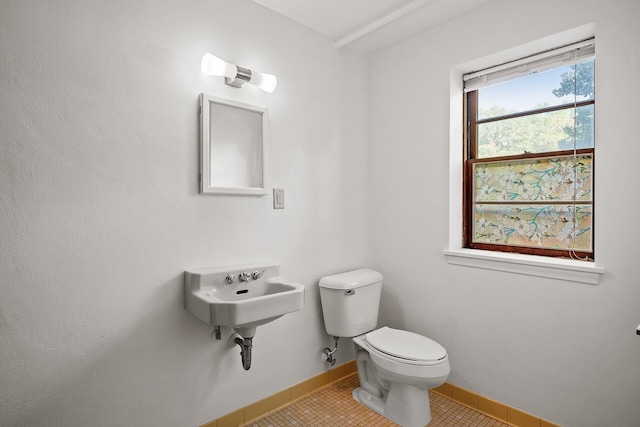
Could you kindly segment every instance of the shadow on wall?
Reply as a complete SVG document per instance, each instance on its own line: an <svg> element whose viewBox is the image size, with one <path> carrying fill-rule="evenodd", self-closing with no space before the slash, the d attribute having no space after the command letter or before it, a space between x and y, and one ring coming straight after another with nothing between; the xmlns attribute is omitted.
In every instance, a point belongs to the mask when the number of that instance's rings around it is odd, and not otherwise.
<svg viewBox="0 0 640 427"><path fill-rule="evenodd" d="M401 306L392 289L384 282L382 289L378 327L387 326L394 328L406 330L412 330L409 325L406 324L406 320Z"/></svg>

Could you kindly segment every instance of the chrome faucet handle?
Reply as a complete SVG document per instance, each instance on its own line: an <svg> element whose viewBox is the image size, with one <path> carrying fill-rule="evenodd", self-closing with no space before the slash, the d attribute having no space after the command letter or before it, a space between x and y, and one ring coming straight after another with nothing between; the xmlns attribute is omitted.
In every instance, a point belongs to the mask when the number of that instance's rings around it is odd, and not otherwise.
<svg viewBox="0 0 640 427"><path fill-rule="evenodd" d="M231 274L227 274L226 279L225 277L225 282L228 284L232 284L238 279L236 279L235 275Z"/></svg>
<svg viewBox="0 0 640 427"><path fill-rule="evenodd" d="M246 272L241 272L239 276L239 280L242 282L248 282L251 276L251 274Z"/></svg>
<svg viewBox="0 0 640 427"><path fill-rule="evenodd" d="M251 278L254 280L256 280L260 278L264 274L266 270L258 271L256 270L251 273Z"/></svg>

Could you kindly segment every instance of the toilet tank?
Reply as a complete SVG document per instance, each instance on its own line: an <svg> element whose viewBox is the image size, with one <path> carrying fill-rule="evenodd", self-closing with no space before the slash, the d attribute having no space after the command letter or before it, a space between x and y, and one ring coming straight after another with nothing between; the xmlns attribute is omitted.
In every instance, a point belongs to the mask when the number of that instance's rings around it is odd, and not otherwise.
<svg viewBox="0 0 640 427"><path fill-rule="evenodd" d="M360 269L323 277L319 283L322 308L326 330L329 335L341 337L354 337L373 330L377 325L381 290L383 277L381 273L370 269L364 268Z"/></svg>

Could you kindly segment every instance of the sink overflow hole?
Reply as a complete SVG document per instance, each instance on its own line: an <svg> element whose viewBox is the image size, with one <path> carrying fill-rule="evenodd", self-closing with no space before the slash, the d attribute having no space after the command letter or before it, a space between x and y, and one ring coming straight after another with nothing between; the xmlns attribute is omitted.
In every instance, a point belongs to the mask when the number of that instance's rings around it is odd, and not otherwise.
<svg viewBox="0 0 640 427"><path fill-rule="evenodd" d="M236 291L237 296L238 295L248 293L248 289L244 289L246 290L240 290Z"/></svg>

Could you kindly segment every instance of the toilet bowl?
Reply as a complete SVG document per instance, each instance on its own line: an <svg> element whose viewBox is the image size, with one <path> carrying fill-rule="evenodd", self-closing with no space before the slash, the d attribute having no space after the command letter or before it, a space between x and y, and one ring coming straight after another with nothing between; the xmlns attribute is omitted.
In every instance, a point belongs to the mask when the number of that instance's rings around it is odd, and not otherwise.
<svg viewBox="0 0 640 427"><path fill-rule="evenodd" d="M353 338L356 349L356 362L360 384L353 392L353 397L362 404L404 427L423 427L431 421L430 403L427 390L442 385L446 380L450 371L450 366L446 350L438 343L424 336L407 331L384 327Z"/></svg>
<svg viewBox="0 0 640 427"><path fill-rule="evenodd" d="M376 330L382 283L382 276L379 272L368 269L360 269L321 278L319 284L325 328L337 341L338 337L351 337L355 347L357 368L360 384L353 392L353 396L357 401L403 427L424 427L431 419L428 389L440 386L445 382L451 369L446 349L432 339L415 333L385 326Z"/></svg>

